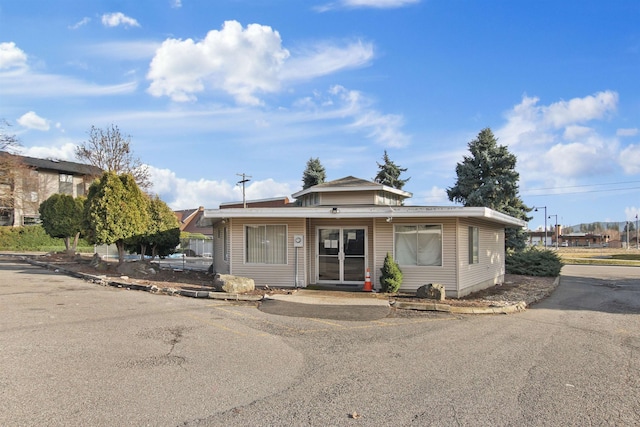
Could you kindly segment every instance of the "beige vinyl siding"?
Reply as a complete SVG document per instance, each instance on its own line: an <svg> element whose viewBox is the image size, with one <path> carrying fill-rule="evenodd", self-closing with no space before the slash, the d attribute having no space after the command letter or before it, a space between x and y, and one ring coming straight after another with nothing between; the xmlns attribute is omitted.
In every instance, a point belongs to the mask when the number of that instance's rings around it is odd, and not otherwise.
<svg viewBox="0 0 640 427"><path fill-rule="evenodd" d="M502 281L505 273L504 264L505 260L504 237L504 227L486 221L461 219L459 223L458 251L459 267L459 285L458 296L464 296L474 291L494 285ZM479 263L470 265L468 260L469 231L470 226L479 228Z"/></svg>
<svg viewBox="0 0 640 427"><path fill-rule="evenodd" d="M457 276L456 269L457 265L456 242L456 220L448 218L444 219L434 218L430 220L405 218L399 219L395 217L391 223L387 223L383 219L384 225L378 221L377 238L385 244L379 246L377 254L381 267L387 252L382 250L387 245L389 239L393 240L393 225L412 225L425 224L442 226L442 266L400 266L403 273L403 282L400 290L404 292L415 292L420 286L431 283L438 283L444 285L448 294L457 294Z"/></svg>
<svg viewBox="0 0 640 427"><path fill-rule="evenodd" d="M309 284L317 284L317 278L316 264L317 256L317 227L363 227L366 229L367 249L365 268L370 268L372 281L374 280L373 257L374 250L373 227L373 219L310 219L308 221L306 241L307 265Z"/></svg>
<svg viewBox="0 0 640 427"><path fill-rule="evenodd" d="M330 206L334 205L338 206L353 205L372 205L375 201L376 191L363 191L361 192L332 192L320 193L320 205L325 206Z"/></svg>
<svg viewBox="0 0 640 427"><path fill-rule="evenodd" d="M254 279L256 286L281 286L290 287L295 286L295 249L293 245L293 234L304 234L305 219L288 219L284 218L262 219L235 219L231 222L230 238L231 242L230 255L232 268L230 274ZM287 264L250 264L245 262L245 225L286 225L287 251ZM303 282L306 274L305 269L304 250L299 250L298 270L298 280Z"/></svg>

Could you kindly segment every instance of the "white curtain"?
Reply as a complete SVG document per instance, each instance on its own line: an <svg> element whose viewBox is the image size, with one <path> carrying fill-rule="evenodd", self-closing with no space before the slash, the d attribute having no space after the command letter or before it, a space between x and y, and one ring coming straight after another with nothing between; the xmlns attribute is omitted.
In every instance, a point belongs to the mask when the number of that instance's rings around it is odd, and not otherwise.
<svg viewBox="0 0 640 427"><path fill-rule="evenodd" d="M442 228L438 225L395 225L395 260L401 265L409 265L438 266L442 265Z"/></svg>
<svg viewBox="0 0 640 427"><path fill-rule="evenodd" d="M248 225L246 228L246 263L275 264L286 264L286 225Z"/></svg>

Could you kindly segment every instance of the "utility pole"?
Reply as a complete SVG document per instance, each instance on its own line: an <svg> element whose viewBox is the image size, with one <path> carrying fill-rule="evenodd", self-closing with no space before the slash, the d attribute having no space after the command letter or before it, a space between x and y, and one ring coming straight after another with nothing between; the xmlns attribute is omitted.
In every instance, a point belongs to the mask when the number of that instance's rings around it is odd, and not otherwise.
<svg viewBox="0 0 640 427"><path fill-rule="evenodd" d="M251 176L249 176L244 173L239 173L235 175L237 175L242 177L242 181L237 182L237 184L242 184L243 205L243 208L246 208L246 204L245 187L246 182L250 181Z"/></svg>

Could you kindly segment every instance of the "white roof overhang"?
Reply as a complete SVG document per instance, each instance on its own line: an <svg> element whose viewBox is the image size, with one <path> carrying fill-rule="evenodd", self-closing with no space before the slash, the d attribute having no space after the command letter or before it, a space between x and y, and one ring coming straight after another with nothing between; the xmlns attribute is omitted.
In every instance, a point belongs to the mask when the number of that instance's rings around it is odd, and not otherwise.
<svg viewBox="0 0 640 427"><path fill-rule="evenodd" d="M387 206L353 207L338 206L334 207L322 206L324 207L294 207L272 208L247 208L215 209L205 210L202 217L209 220L212 224L228 218L330 218L338 219L349 218L454 218L476 218L502 224L507 227L525 227L527 222L485 207L430 207L408 206L393 207Z"/></svg>
<svg viewBox="0 0 640 427"><path fill-rule="evenodd" d="M399 195L405 198L411 198L412 193L401 190L380 184L373 184L369 185L349 186L329 186L325 187L319 186L310 187L304 190L292 194L292 198L298 198L306 194L312 193L335 192L350 192L373 191L385 191Z"/></svg>

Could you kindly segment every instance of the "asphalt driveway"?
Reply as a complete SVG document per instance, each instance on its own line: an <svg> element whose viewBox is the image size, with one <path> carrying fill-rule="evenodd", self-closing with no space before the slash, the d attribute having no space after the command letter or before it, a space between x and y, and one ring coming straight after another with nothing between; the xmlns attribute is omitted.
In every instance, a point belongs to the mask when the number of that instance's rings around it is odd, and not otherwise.
<svg viewBox="0 0 640 427"><path fill-rule="evenodd" d="M413 317L358 321L315 319L274 315L260 311L253 305L161 295L100 286L27 265L0 259L0 425L97 426L128 425L198 426L295 425L475 425L634 425L640 417L640 324L638 305L640 269L565 267L561 284L552 297L519 314L485 316L420 313Z"/></svg>

